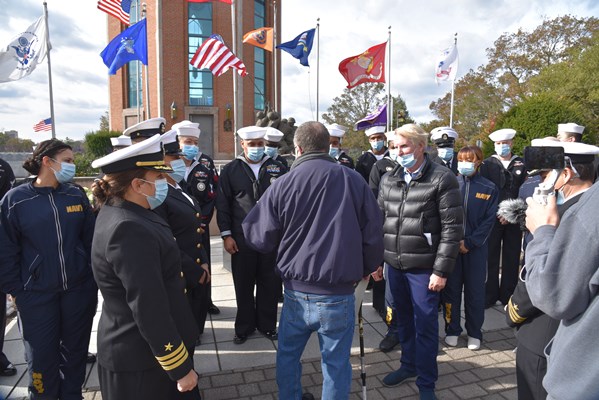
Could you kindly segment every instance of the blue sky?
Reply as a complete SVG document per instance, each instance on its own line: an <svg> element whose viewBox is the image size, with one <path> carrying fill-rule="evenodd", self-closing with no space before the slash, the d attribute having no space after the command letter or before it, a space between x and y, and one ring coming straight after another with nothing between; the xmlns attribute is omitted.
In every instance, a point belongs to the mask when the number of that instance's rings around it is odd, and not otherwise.
<svg viewBox="0 0 599 400"><path fill-rule="evenodd" d="M401 94L406 102L411 115L419 122L430 121L433 117L428 108L430 103L450 91L450 84L436 85L434 81L434 63L438 53L452 43L454 33L458 33L459 64L458 79L468 71L486 63L486 50L503 32L515 32L519 27L531 31L544 20L567 14L586 17L599 15L599 2L590 0L519 1L460 0L451 2L436 0L414 2L390 0L371 2L348 0L343 2L315 0L278 0L282 7L282 30L279 35L281 41L292 40L298 33L316 26L316 19L320 17L320 113L324 113L335 97L341 94L346 84L336 68L342 59L362 52L373 45L387 40L388 26L392 26L392 47L391 90L393 95ZM98 129L100 116L108 109L108 76L99 54L108 42L105 14L96 9L96 1L47 0L50 18L50 33L53 49L51 53L57 134L59 138L83 139L84 133ZM0 84L0 130L18 130L20 137L37 141L49 139L50 133L33 133L32 126L40 120L49 117L48 75L45 61L29 76L19 81ZM294 116L298 123L316 118L316 55L314 51L310 58L311 68L304 67L286 53L281 55L282 87L282 113L284 117ZM0 45L4 46L42 14L42 0L0 0ZM230 72L215 79L228 79ZM163 6L173 0L163 0Z"/></svg>

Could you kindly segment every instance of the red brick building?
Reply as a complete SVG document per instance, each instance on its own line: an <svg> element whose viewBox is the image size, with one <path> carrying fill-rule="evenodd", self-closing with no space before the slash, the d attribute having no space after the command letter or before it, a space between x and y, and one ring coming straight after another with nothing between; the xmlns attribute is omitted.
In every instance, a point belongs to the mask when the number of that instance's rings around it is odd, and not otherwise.
<svg viewBox="0 0 599 400"><path fill-rule="evenodd" d="M216 159L231 159L234 153L233 117L237 111L237 128L254 124L256 111L264 109L265 103L275 104L272 53L241 42L243 34L260 27L272 27L276 19L280 33L280 0L276 3L277 15L275 20L273 0L235 0L235 7L219 1L196 3L185 0L147 1L146 17L147 21L149 103L146 91L145 67L141 65L141 74L137 73L137 62L130 62L109 79L110 101L110 124L112 130L121 131L138 122L138 112L141 119L160 116L167 119L167 129L173 124L185 119L201 123L200 150ZM190 65L189 61L203 41L213 33L221 35L226 45L233 51L232 14L234 9L236 17L237 55L245 64L249 75L241 78L233 68L219 77L214 77L209 70L199 70ZM109 41L125 28L116 18L108 17L108 31ZM238 79L238 111L234 109L233 75ZM133 0L131 10L131 22L138 21L137 1ZM280 95L280 72L277 87Z"/></svg>

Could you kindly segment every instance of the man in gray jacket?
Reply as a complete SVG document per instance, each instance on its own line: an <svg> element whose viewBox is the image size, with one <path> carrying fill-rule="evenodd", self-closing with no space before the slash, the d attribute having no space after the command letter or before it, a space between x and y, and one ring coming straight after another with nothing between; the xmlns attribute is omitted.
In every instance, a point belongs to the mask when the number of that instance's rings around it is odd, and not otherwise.
<svg viewBox="0 0 599 400"><path fill-rule="evenodd" d="M599 202L599 184L594 184L564 215L560 222L557 210L557 196L548 196L547 206L539 204L531 198L527 199L528 206L526 224L534 238L527 246L525 258L527 273L526 286L533 305L551 317L562 321L555 336L545 349L549 361L543 384L548 393L548 399L569 399L586 400L597 399L599 395L599 363L599 349L596 330L599 325L599 247L596 243L599 232L599 214L596 209ZM588 147L588 155L591 161L598 150L596 146L584 145Z"/></svg>

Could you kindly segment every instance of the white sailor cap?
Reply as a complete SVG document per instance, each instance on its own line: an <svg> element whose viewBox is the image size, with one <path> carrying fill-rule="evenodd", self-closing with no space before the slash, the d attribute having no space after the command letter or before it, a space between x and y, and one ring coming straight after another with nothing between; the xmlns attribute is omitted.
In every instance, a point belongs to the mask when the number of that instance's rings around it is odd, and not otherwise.
<svg viewBox="0 0 599 400"><path fill-rule="evenodd" d="M330 136L342 138L345 134L348 129L347 127L335 123L330 125L326 126L327 129L330 135Z"/></svg>
<svg viewBox="0 0 599 400"><path fill-rule="evenodd" d="M599 147L592 145L579 142L562 142L545 139L533 139L531 142L531 146L536 147L563 147L565 156L569 157L572 163L590 163L594 162L595 158L599 153Z"/></svg>
<svg viewBox="0 0 599 400"><path fill-rule="evenodd" d="M268 127L264 136L265 141L273 142L277 143L280 142L284 135L284 133L277 129L272 127Z"/></svg>
<svg viewBox="0 0 599 400"><path fill-rule="evenodd" d="M494 142L509 140L513 139L516 134L516 130L508 128L504 128L506 129L502 129L495 131L489 135L489 139L490 139Z"/></svg>
<svg viewBox="0 0 599 400"><path fill-rule="evenodd" d="M101 169L103 173L108 174L139 168L155 170L162 172L172 172L171 168L165 165L163 158L162 139L161 135L157 134L148 139L116 151L92 162L92 167Z"/></svg>
<svg viewBox="0 0 599 400"><path fill-rule="evenodd" d="M558 134L561 133L572 133L582 135L585 128L584 126L579 125L575 123L567 123L563 124L558 124Z"/></svg>
<svg viewBox="0 0 599 400"><path fill-rule="evenodd" d="M153 118L143 121L128 128L123 132L123 135L128 136L133 140L139 138L149 138L156 134L161 134L165 132L166 120L161 117L156 117L158 118Z"/></svg>
<svg viewBox="0 0 599 400"><path fill-rule="evenodd" d="M199 123L195 123L188 120L184 120L180 122L175 124L170 128L177 131L178 136L187 136L192 137L199 138L201 131L199 127Z"/></svg>
<svg viewBox="0 0 599 400"><path fill-rule="evenodd" d="M132 145L132 142L130 137L123 134L123 135L116 137L112 137L110 138L112 146L115 147L126 147Z"/></svg>
<svg viewBox="0 0 599 400"><path fill-rule="evenodd" d="M386 129L386 126L380 125L376 125L378 126L372 126L366 129L365 132L366 136L370 137L371 136L375 134L385 133Z"/></svg>
<svg viewBox="0 0 599 400"><path fill-rule="evenodd" d="M174 129L171 129L163 135L161 137L163 147L165 155L181 155L181 150L178 141L178 137L177 135L178 131Z"/></svg>
<svg viewBox="0 0 599 400"><path fill-rule="evenodd" d="M246 140L260 139L264 138L267 128L265 127L252 126L248 126L242 128L237 131L237 133L241 139Z"/></svg>

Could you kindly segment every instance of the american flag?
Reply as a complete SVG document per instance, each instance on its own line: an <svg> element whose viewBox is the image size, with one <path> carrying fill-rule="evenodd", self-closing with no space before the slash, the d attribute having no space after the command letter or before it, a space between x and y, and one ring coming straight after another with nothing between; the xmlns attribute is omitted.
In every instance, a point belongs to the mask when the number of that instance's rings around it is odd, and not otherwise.
<svg viewBox="0 0 599 400"><path fill-rule="evenodd" d="M42 120L33 126L34 133L35 132L48 131L52 130L52 121L51 117L46 119Z"/></svg>
<svg viewBox="0 0 599 400"><path fill-rule="evenodd" d="M246 67L243 62L232 53L226 45L215 37L218 35L213 35L203 43L197 50L195 54L191 59L190 64L199 69L209 68L213 75L218 77L227 71L231 67L236 68L241 76L247 75Z"/></svg>
<svg viewBox="0 0 599 400"><path fill-rule="evenodd" d="M126 25L130 24L130 13L131 0L99 0L97 4L97 8L118 19Z"/></svg>

